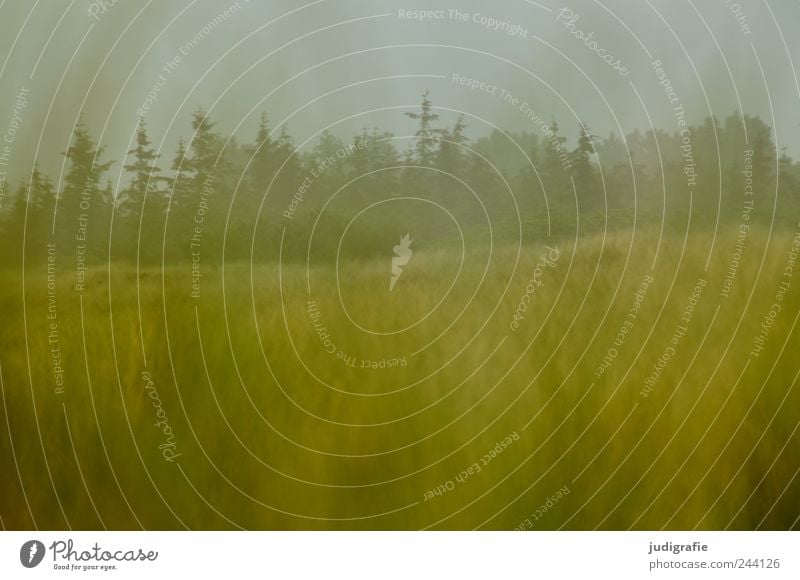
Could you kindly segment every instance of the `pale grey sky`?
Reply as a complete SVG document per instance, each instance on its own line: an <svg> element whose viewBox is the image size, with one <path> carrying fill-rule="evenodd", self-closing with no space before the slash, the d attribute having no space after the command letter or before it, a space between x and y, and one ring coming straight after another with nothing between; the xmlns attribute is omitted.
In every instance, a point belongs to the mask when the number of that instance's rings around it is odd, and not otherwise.
<svg viewBox="0 0 800 580"><path fill-rule="evenodd" d="M800 88L790 60L800 69L800 40L794 30L800 22L800 4L795 0L574 0L564 3L551 0L458 1L321 0L317 1L105 0L101 3L88 0L6 0L0 8L0 132L19 125L11 145L9 175L26 173L35 154L47 171L57 177L70 132L81 108L96 139L102 134L107 158L121 161L150 92L159 89L145 116L154 141L166 147L161 166L169 165L178 136L189 137L189 116L199 105L210 109L222 132L236 131L240 140L252 140L261 110L268 110L273 126L286 119L298 144L330 124L342 136L375 125L404 135L414 127L402 114L428 88L436 105L478 117L468 119L471 136L487 133L492 125L514 130L538 131L523 104L548 121L554 115L570 138L576 133L577 119L585 119L596 134L655 125L672 131L677 127L665 87L661 86L652 62L659 59L676 96L693 121L713 113L721 117L740 107L777 127L778 144L800 157ZM473 90L452 81L454 74L488 84ZM24 112L15 116L16 97L23 88L28 90ZM415 20L413 10L433 10L425 20ZM452 122L456 113L441 110L443 122ZM626 67L627 76L601 59Z"/></svg>

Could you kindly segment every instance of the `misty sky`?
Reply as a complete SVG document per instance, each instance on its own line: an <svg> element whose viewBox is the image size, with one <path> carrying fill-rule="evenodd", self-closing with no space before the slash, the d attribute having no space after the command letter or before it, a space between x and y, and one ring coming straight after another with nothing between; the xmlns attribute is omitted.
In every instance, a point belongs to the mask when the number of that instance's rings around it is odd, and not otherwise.
<svg viewBox="0 0 800 580"><path fill-rule="evenodd" d="M800 4L795 0L614 0L532 1L524 0L447 2L366 0L299 1L105 0L105 8L88 0L0 0L0 53L4 59L0 73L0 132L20 124L13 139L9 174L17 178L28 171L34 156L52 176L58 177L70 133L81 109L95 139L101 136L108 159L123 160L149 93L159 84L157 95L144 114L154 142L165 150L161 165L168 168L178 137L190 137L189 115L200 106L210 110L221 132L252 141L261 111L267 111L274 128L285 122L299 145L327 127L345 138L363 127L377 126L404 136L414 131L414 124L402 115L427 88L445 123L452 123L458 111L467 113L470 136L485 134L493 127L540 132L521 109L523 102L548 122L554 116L571 139L581 118L599 135L653 125L674 131L677 127L669 98L651 63L659 59L678 100L694 122L712 113L722 118L739 107L777 127L777 142L796 157L800 156L800 91L794 66L800 67L800 40L793 29L800 21ZM454 74L488 84L483 91L452 82ZM25 112L15 116L16 95L28 89ZM409 17L411 10L438 10L423 22ZM466 19L449 12L456 4ZM121 164L116 163L112 177L116 181ZM619 60L616 69L602 60ZM520 101L504 102L502 93Z"/></svg>

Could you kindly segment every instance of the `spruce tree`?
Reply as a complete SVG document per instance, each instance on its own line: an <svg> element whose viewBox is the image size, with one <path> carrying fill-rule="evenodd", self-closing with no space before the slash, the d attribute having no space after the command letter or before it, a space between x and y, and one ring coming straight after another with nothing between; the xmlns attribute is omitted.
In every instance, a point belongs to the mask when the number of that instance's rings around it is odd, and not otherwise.
<svg viewBox="0 0 800 580"><path fill-rule="evenodd" d="M592 162L592 156L596 153L595 144L598 139L589 130L585 123L581 123L577 147L572 153L571 160L573 177L579 201L580 209L585 210L597 209L603 205L602 189L597 182Z"/></svg>
<svg viewBox="0 0 800 580"><path fill-rule="evenodd" d="M216 176L220 147L219 138L213 130L216 124L210 119L205 111L199 109L193 114L192 125L194 132L189 144L188 169L193 172L192 179L197 196L208 179L214 180Z"/></svg>
<svg viewBox="0 0 800 580"><path fill-rule="evenodd" d="M271 193L271 197L277 197L287 199L292 196L300 185L303 168L300 157L295 150L294 142L292 138L289 134L285 124L281 130L275 149L275 162L276 172L280 171L275 180L275 190Z"/></svg>
<svg viewBox="0 0 800 580"><path fill-rule="evenodd" d="M103 190L100 184L103 175L109 168L112 162L101 162L105 147L94 144L81 117L74 129L73 135L68 150L63 153L70 165L59 200L56 229L66 248L75 248L77 252L90 248L94 254L101 251L102 243L108 227L106 220L109 214Z"/></svg>
<svg viewBox="0 0 800 580"><path fill-rule="evenodd" d="M155 165L159 155L150 147L151 143L147 135L145 125L141 121L136 132L136 146L127 153L135 158L132 163L124 165L124 169L132 174L130 184L119 201L119 206L123 215L132 213L138 215L142 210L146 200L150 203L157 202L152 197L159 192L159 182L164 179L160 174L161 168Z"/></svg>
<svg viewBox="0 0 800 580"><path fill-rule="evenodd" d="M27 247L26 256L26 261L37 261L43 258L44 245L52 239L52 209L56 197L54 187L50 179L39 170L38 164L34 164L29 181L25 180L20 184L9 212L7 224L4 229L10 241L17 247L24 241Z"/></svg>
<svg viewBox="0 0 800 580"><path fill-rule="evenodd" d="M405 115L411 119L419 121L418 128L415 134L416 140L416 161L421 165L425 167L431 167L432 165L442 131L433 127L433 123L439 119L439 115L432 112L432 103L429 98L429 90L422 95L422 100L419 113L406 112Z"/></svg>
<svg viewBox="0 0 800 580"><path fill-rule="evenodd" d="M463 146L468 141L464 133L466 127L463 114L458 117L452 130L444 129L440 132L441 136L439 149L436 155L436 167L440 170L449 174L458 174L463 173L465 158ZM452 184L452 178L448 181Z"/></svg>
<svg viewBox="0 0 800 580"><path fill-rule="evenodd" d="M174 176L170 179L170 194L169 211L173 213L178 213L185 210L187 211L192 199L193 186L191 172L189 168L190 164L187 160L187 152L184 140L179 138L176 152L171 167Z"/></svg>
<svg viewBox="0 0 800 580"><path fill-rule="evenodd" d="M258 130L255 142L252 148L252 157L250 161L249 173L250 185L251 189L255 192L256 196L259 200L274 177L275 167L275 144L271 137L266 113L262 113Z"/></svg>
<svg viewBox="0 0 800 580"><path fill-rule="evenodd" d="M553 120L541 142L541 156L542 174L548 200L551 207L560 206L568 206L572 203L573 195L569 173L571 166L568 152L565 147L566 139L559 134L559 125Z"/></svg>

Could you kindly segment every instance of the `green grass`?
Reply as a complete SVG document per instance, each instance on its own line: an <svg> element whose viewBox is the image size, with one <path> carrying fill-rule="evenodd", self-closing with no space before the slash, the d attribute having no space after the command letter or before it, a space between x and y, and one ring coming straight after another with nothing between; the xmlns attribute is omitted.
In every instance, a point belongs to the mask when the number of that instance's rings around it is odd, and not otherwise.
<svg viewBox="0 0 800 580"><path fill-rule="evenodd" d="M68 252L58 255L57 318L65 391L56 392L48 341L45 265L27 268L24 326L20 272L3 275L0 295L3 422L0 513L6 528L108 528L415 529L420 528L647 529L796 528L800 498L798 470L796 321L800 307L800 280L794 279L759 357L748 356L783 275L793 232L768 235L763 228L752 231L729 298L719 296L736 238L699 233L659 239L657 230L622 230L561 244L558 266L546 269L518 331L509 327L544 245L488 247L461 257L458 251L425 247L423 239L393 293L388 292L390 247L385 259L353 261L338 271L331 265L269 265L204 265L199 299L192 299L190 267L140 271L122 267L92 269L86 291L75 293ZM649 396L639 394L679 323L692 289L700 276L708 281L687 329ZM406 357L407 365L387 369L353 368L325 350L306 308L311 297L338 352L373 361ZM613 343L645 275L655 278L614 362L600 379L594 373ZM158 446L166 441L141 372L149 372L181 456L166 462ZM519 436L483 465L480 460L514 431ZM426 500L426 492L450 481L453 489ZM566 485L569 491L545 511L536 511ZM482 468L456 482L456 476L477 462ZM358 330L344 313L343 304L354 322L378 335Z"/></svg>

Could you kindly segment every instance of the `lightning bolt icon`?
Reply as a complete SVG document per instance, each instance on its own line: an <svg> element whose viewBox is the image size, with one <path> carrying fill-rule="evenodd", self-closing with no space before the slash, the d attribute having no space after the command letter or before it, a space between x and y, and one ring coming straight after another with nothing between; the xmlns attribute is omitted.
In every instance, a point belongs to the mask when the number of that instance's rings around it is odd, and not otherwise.
<svg viewBox="0 0 800 580"><path fill-rule="evenodd" d="M38 544L34 542L31 545L29 553L29 562L30 564L33 560L38 551Z"/></svg>
<svg viewBox="0 0 800 580"><path fill-rule="evenodd" d="M391 275L389 287L389 291L392 292L403 271L402 268L408 264L413 254L413 252L410 247L413 240L410 239L410 234L402 235L399 245L394 246L393 250L395 255L391 261Z"/></svg>

